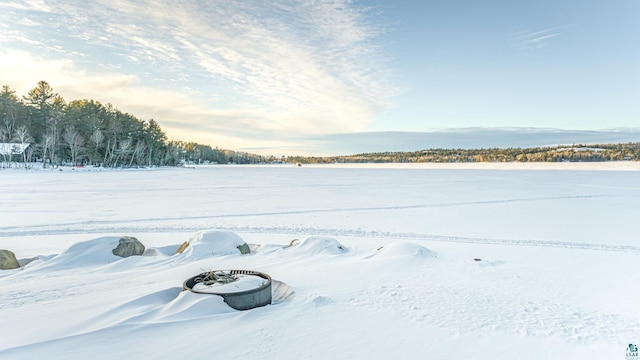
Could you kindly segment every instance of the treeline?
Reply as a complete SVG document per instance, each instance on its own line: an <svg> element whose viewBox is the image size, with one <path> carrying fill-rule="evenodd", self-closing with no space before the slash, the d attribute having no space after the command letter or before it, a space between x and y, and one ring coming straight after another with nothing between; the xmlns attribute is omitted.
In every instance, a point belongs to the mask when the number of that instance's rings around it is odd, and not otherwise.
<svg viewBox="0 0 640 360"><path fill-rule="evenodd" d="M480 162L590 162L613 161L640 161L640 143L627 143L625 144L581 145L549 147L523 148L456 149L433 149L410 152L395 152L367 153L344 156L316 157L288 157L287 162L304 163L369 163L373 162L386 163L457 163Z"/></svg>
<svg viewBox="0 0 640 360"><path fill-rule="evenodd" d="M142 120L130 114L121 112L110 104L105 105L93 100L74 100L67 103L62 97L55 92L47 82L41 80L28 94L20 98L6 85L0 90L0 138L3 167L10 166L11 162L19 162L26 166L33 162L42 162L44 167L66 164L79 165L94 165L108 167L168 166L195 163L257 163L267 161L262 156L228 150L222 150L191 142L170 141L155 119Z"/></svg>

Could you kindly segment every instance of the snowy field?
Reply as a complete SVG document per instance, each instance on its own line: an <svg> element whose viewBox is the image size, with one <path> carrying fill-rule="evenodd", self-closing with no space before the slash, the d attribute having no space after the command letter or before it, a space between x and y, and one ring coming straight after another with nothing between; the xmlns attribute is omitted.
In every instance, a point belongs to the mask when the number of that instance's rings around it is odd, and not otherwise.
<svg viewBox="0 0 640 360"><path fill-rule="evenodd" d="M640 164L636 163L439 166L219 166L173 169L102 171L90 168L58 171L0 170L0 248L13 250L24 265L21 269L0 271L0 359L570 359L624 359L627 345L640 343ZM183 281L201 272L218 269L247 269L268 273L276 282L273 305L246 311L231 310L218 296L181 292ZM147 256L120 258L110 253L123 235L135 236L149 249ZM251 246L252 254L243 255L226 245L236 235ZM175 254L179 245L202 232L212 241L194 242L183 254Z"/></svg>

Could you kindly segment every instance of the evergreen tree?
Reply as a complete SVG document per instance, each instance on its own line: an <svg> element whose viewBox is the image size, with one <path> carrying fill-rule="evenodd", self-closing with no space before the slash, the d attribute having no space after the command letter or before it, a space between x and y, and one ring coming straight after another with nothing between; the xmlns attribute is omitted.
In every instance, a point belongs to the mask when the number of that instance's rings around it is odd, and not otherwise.
<svg viewBox="0 0 640 360"><path fill-rule="evenodd" d="M0 142L8 142L14 133L14 130L16 126L16 117L18 110L21 105L20 101L13 90L12 91L8 85L3 85L0 91L0 120L2 121L3 135L0 139Z"/></svg>
<svg viewBox="0 0 640 360"><path fill-rule="evenodd" d="M54 101L58 96L46 81L39 81L37 86L28 92L28 95L23 98L26 102L33 110L31 114L29 126L35 139L39 142L44 135L48 120L52 113L54 108Z"/></svg>

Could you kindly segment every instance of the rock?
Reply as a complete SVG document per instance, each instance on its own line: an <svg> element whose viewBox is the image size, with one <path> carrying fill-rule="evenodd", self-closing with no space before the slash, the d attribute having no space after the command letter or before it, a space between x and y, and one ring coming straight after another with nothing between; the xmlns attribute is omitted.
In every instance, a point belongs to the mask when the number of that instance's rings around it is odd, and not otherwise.
<svg viewBox="0 0 640 360"><path fill-rule="evenodd" d="M251 253L250 252L250 247L245 243L242 244L237 246L237 248L240 252L242 255Z"/></svg>
<svg viewBox="0 0 640 360"><path fill-rule="evenodd" d="M20 266L17 259L16 258L15 254L11 251L2 249L0 249L0 269L3 270L7 270L19 268Z"/></svg>
<svg viewBox="0 0 640 360"><path fill-rule="evenodd" d="M184 241L178 249L177 248L176 254L182 254L187 247L189 246L189 242L188 241Z"/></svg>
<svg viewBox="0 0 640 360"><path fill-rule="evenodd" d="M139 240L134 237L127 236L123 236L119 241L118 245L115 249L111 250L114 255L122 257L136 256L140 256L145 252L145 247Z"/></svg>

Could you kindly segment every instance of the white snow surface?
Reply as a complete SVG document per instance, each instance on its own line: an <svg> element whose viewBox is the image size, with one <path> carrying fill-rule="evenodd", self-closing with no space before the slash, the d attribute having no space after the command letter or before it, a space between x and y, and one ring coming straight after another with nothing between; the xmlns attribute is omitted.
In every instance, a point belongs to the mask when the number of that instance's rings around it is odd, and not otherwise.
<svg viewBox="0 0 640 360"><path fill-rule="evenodd" d="M640 342L640 171L637 162L620 165L482 166L221 166L123 171L94 171L90 168L60 171L0 170L0 248L13 250L23 265L21 269L0 271L0 359L400 359L624 359L627 344ZM268 273L273 279L273 305L245 311L232 310L219 296L182 292L182 283L191 276L216 269L245 269ZM124 235L137 237L147 248L145 255L119 259L110 252ZM249 243L252 253L242 256L236 246ZM181 255L175 252L185 240L191 244Z"/></svg>

